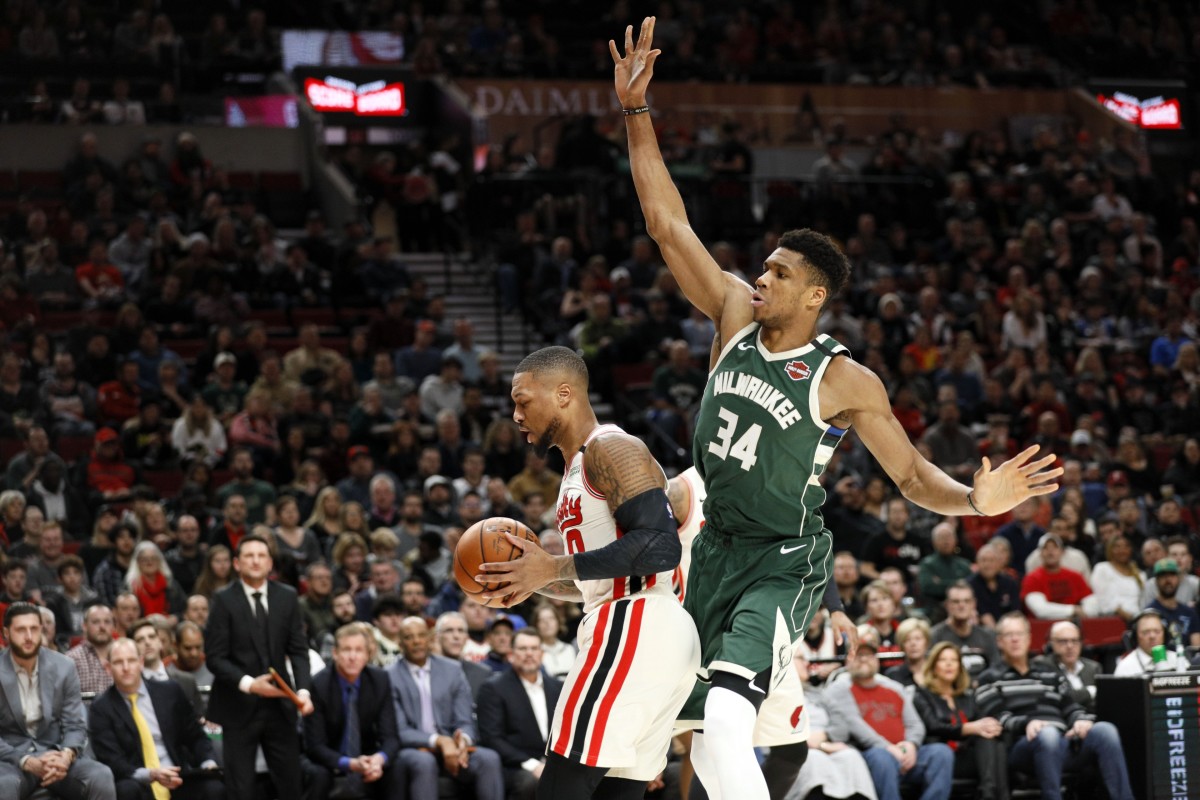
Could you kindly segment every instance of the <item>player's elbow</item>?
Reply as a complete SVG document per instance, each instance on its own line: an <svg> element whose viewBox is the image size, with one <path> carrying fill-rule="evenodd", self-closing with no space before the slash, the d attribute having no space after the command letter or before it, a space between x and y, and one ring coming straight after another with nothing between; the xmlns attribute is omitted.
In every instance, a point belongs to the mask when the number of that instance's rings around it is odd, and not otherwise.
<svg viewBox="0 0 1200 800"><path fill-rule="evenodd" d="M636 574L641 575L650 575L673 570L679 565L682 555L682 548L677 532L653 531L637 565Z"/></svg>

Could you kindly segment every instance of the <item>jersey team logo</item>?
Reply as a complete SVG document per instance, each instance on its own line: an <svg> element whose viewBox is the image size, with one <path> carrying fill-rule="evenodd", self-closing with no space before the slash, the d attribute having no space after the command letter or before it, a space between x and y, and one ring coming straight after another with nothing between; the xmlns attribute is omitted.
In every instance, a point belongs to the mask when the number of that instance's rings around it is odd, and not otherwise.
<svg viewBox="0 0 1200 800"><path fill-rule="evenodd" d="M811 369L805 362L798 360L794 360L787 363L785 367L785 371L790 378L795 381L800 381L808 379L811 374Z"/></svg>
<svg viewBox="0 0 1200 800"><path fill-rule="evenodd" d="M794 731L799 727L799 725L804 706L800 705L795 708L792 713L790 719L791 726Z"/></svg>

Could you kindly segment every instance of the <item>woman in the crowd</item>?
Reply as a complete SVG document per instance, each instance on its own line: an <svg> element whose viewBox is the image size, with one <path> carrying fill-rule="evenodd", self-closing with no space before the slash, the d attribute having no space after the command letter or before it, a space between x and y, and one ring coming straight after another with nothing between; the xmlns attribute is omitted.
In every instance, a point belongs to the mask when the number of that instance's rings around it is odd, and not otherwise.
<svg viewBox="0 0 1200 800"><path fill-rule="evenodd" d="M200 393L195 393L185 411L173 424L171 438L172 445L184 463L200 461L211 467L215 467L224 457L227 447L227 440L224 428L212 413L208 404Z"/></svg>
<svg viewBox="0 0 1200 800"><path fill-rule="evenodd" d="M304 523L317 537L324 551L328 552L332 545L330 544L342 531L340 519L342 504L341 497L337 489L332 486L326 486L317 494L311 514Z"/></svg>
<svg viewBox="0 0 1200 800"><path fill-rule="evenodd" d="M1135 561L1133 543L1123 534L1116 534L1105 545L1105 560L1095 565L1091 577L1091 584L1096 600L1098 615L1117 615L1128 622L1142 609L1141 599L1145 588L1145 577Z"/></svg>
<svg viewBox="0 0 1200 800"><path fill-rule="evenodd" d="M212 596L218 591L231 583L234 579L231 550L223 545L211 545L207 551L204 565L193 587L193 593L202 595L211 600Z"/></svg>
<svg viewBox="0 0 1200 800"><path fill-rule="evenodd" d="M134 550L132 561L125 578L126 587L138 597L142 615L161 614L176 622L186 609L186 594L175 580L162 552L154 542L146 540L139 543Z"/></svg>
<svg viewBox="0 0 1200 800"><path fill-rule="evenodd" d="M955 776L976 780L977 796L986 800L1005 800L1009 797L1007 775L1007 751L1001 723L993 717L980 717L970 688L970 678L962 664L961 653L954 643L942 642L933 647L921 670L922 680L913 695L914 705L926 729L925 743L944 742L955 751Z"/></svg>
<svg viewBox="0 0 1200 800"><path fill-rule="evenodd" d="M357 594L360 589L366 586L368 580L367 567L368 544L365 538L357 533L343 532L337 539L332 548L333 582L335 592L348 591L352 594Z"/></svg>
<svg viewBox="0 0 1200 800"><path fill-rule="evenodd" d="M880 638L881 652L894 650L896 646L897 614L897 605L887 585L877 580L870 582L861 592L861 602L868 612L859 620L859 624L868 624L874 627Z"/></svg>
<svg viewBox="0 0 1200 800"><path fill-rule="evenodd" d="M904 661L885 670L884 675L906 686L920 685L922 678L922 671L931 641L931 628L925 620L917 618L909 618L900 623L896 631L896 643L904 655Z"/></svg>
<svg viewBox="0 0 1200 800"><path fill-rule="evenodd" d="M302 525L299 507L295 496L283 495L276 502L277 525L272 532L280 552L289 556L295 564L295 568L300 574L310 564L322 559L322 552L316 535L309 529Z"/></svg>
<svg viewBox="0 0 1200 800"><path fill-rule="evenodd" d="M311 459L306 459L300 463L293 478L287 482L280 481L281 487L279 492L295 498L300 512L301 518L306 519L312 515L318 495L327 485L324 474L318 462Z"/></svg>
<svg viewBox="0 0 1200 800"><path fill-rule="evenodd" d="M26 498L21 492L14 490L8 490L0 493L0 549L7 551L24 538L22 523L26 505Z"/></svg>
<svg viewBox="0 0 1200 800"><path fill-rule="evenodd" d="M561 634L564 628L564 620L559 609L548 604L542 604L537 607L533 615L533 623L542 641L543 647L543 667L549 675L561 679L568 673L576 657L577 649L573 644L562 639Z"/></svg>
<svg viewBox="0 0 1200 800"><path fill-rule="evenodd" d="M356 533L365 540L369 538L371 532L368 517L362 505L354 500L342 504L340 516L340 522L342 533Z"/></svg>

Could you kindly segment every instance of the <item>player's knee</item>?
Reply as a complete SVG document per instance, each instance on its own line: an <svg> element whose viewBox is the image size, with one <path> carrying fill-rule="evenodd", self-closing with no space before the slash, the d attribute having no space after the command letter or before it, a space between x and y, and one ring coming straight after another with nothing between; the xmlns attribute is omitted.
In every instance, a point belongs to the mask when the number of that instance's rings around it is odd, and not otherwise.
<svg viewBox="0 0 1200 800"><path fill-rule="evenodd" d="M710 698L713 690L720 689L727 690L747 700L752 706L756 714L765 699L771 671L767 669L748 681L744 676L722 671L716 671L712 676L711 681ZM711 720L707 719L708 715L706 706L706 728L711 726Z"/></svg>
<svg viewBox="0 0 1200 800"><path fill-rule="evenodd" d="M773 761L778 761L794 769L798 772L805 762L808 754L808 746L806 742L799 742L791 744L771 746L768 758Z"/></svg>

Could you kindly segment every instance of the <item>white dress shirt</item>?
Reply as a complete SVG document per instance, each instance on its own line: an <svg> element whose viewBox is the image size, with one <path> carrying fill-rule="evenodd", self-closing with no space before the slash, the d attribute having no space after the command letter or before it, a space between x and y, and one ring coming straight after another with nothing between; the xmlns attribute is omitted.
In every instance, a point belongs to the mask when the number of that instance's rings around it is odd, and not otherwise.
<svg viewBox="0 0 1200 800"><path fill-rule="evenodd" d="M527 693L542 739L546 740L549 734L548 721L548 714L542 672L538 670L536 681L531 682L518 675L519 681ZM541 759L531 758L522 763L522 768L531 772L538 765L542 763Z"/></svg>

